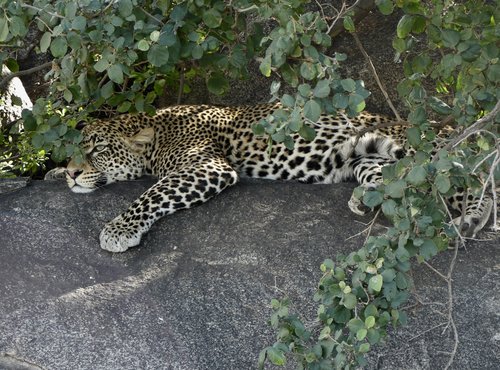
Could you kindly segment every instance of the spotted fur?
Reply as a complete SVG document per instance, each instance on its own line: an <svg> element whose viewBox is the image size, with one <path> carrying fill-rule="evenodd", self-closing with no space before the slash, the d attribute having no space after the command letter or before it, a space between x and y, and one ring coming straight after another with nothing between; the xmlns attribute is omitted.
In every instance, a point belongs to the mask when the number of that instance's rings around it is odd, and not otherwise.
<svg viewBox="0 0 500 370"><path fill-rule="evenodd" d="M307 183L336 183L353 178L366 188L374 187L381 182L381 168L406 154L403 149L404 135L403 128L398 126L377 129L361 138L353 149L356 133L363 128L390 121L387 117L364 113L355 118L348 118L343 115L336 116L322 115L314 125L317 135L311 143L295 135L295 147L292 151L281 144L274 144L269 153L267 137L254 135L251 126L270 114L278 107L271 105L232 107L201 106L177 106L158 111L156 115L122 115L110 120L92 123L83 129L83 147L86 155L83 163L70 162L67 168L67 182L72 191L79 193L90 192L102 186L118 181L134 179L146 174L157 176L159 181L143 194L124 212L106 225L99 236L102 249L114 252L121 252L139 244L143 234L147 232L155 221L178 210L188 208L206 201L237 182L240 177L249 177L279 180L296 180ZM355 213L364 214L363 206L353 197L349 202L350 207Z"/></svg>

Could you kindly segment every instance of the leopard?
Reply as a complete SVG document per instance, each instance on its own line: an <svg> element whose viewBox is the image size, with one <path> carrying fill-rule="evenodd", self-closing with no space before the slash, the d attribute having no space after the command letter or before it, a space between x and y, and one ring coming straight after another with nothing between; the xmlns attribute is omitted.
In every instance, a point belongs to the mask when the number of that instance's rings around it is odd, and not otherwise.
<svg viewBox="0 0 500 370"><path fill-rule="evenodd" d="M256 133L255 126L283 107L278 104L266 104L242 106L180 105L159 109L153 116L143 113L119 115L113 118L92 121L83 127L81 146L84 156L83 161L71 160L65 170L66 183L73 193L88 193L115 182L133 180L145 175L153 175L158 181L136 199L127 209L105 225L99 236L100 248L110 252L122 252L140 244L142 237L156 221L165 216L204 203L246 177L273 180L291 180L315 184L331 184L351 180L356 180L362 189L370 190L382 183L382 168L407 155L405 126L388 124L394 120L387 116L365 112L351 118L341 111L337 115L321 114L317 122L310 122L317 135L311 140L306 140L298 133L292 132L293 148L283 143L269 144L269 135ZM471 198L465 213L465 224L472 235L484 227L492 207L492 200L485 196L481 204ZM362 215L370 211L354 194L348 202L349 207L354 213ZM361 130L370 131L363 135L358 135Z"/></svg>

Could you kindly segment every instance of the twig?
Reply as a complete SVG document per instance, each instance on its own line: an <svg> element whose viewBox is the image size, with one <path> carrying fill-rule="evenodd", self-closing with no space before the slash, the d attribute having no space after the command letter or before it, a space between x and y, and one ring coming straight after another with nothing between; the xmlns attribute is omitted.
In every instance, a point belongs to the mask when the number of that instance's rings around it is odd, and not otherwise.
<svg viewBox="0 0 500 370"><path fill-rule="evenodd" d="M164 22L161 20L157 18L153 15L144 9L145 8L140 7L139 9L143 12L149 17L158 23L162 25L164 25Z"/></svg>
<svg viewBox="0 0 500 370"><path fill-rule="evenodd" d="M49 67L52 66L52 61L41 64L41 65L38 66L24 70L13 73L7 74L0 82L0 91L4 90L3 89L8 83L12 78L28 75L34 73Z"/></svg>
<svg viewBox="0 0 500 370"><path fill-rule="evenodd" d="M355 32L352 32L352 35L356 43L356 44L367 61L371 69L373 75L376 81L379 88L384 96L385 99L395 116L398 121L401 121L401 117L393 104L388 94L379 77L375 67L370 57L367 53L362 44L358 36Z"/></svg>
<svg viewBox="0 0 500 370"><path fill-rule="evenodd" d="M39 12L43 12L42 11L54 17L60 18L61 19L65 19L65 17L59 14L48 11L44 9L40 8L27 4L22 3L21 6L22 7L31 9L35 10Z"/></svg>
<svg viewBox="0 0 500 370"><path fill-rule="evenodd" d="M408 340L408 342L415 340L415 339L424 335L429 332L434 330L446 324L447 323L443 322L428 329L416 335Z"/></svg>
<svg viewBox="0 0 500 370"><path fill-rule="evenodd" d="M453 221L453 217L444 199L440 193L439 197L443 204L450 220L452 226L455 230L458 236L458 237L461 241L463 246L465 246L465 240L461 233L460 229L462 228L464 219L465 212L463 210L462 214L462 218L460 224L458 228L457 227ZM466 201L467 197L466 195L463 200Z"/></svg>
<svg viewBox="0 0 500 370"><path fill-rule="evenodd" d="M473 134L482 129L488 124L495 119L496 115L500 112L500 101L497 101L495 107L487 114L478 120L473 124L465 129L462 133L451 140L443 149L448 151L453 148Z"/></svg>
<svg viewBox="0 0 500 370"><path fill-rule="evenodd" d="M342 16L343 16L348 12L354 12L353 21L356 23L366 17L375 7L375 0L357 0L352 6L348 8ZM328 34L332 37L334 37L341 33L344 29L343 23L339 22L334 22L333 26L329 28Z"/></svg>
<svg viewBox="0 0 500 370"><path fill-rule="evenodd" d="M366 244L366 242L371 233L371 231L377 219L379 214L380 214L381 208L379 208L373 218L367 225L367 227L363 230L351 236L344 240L346 241L361 235L365 233L367 233L364 244Z"/></svg>
<svg viewBox="0 0 500 370"><path fill-rule="evenodd" d="M448 277L440 272L431 265L426 261L422 262L430 269L437 274L443 279L446 281L448 280Z"/></svg>

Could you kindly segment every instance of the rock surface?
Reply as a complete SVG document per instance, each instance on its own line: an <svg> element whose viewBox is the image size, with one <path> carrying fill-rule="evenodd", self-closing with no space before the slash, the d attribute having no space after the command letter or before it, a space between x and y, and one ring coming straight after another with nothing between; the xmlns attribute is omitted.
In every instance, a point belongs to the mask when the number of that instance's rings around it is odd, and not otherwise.
<svg viewBox="0 0 500 370"><path fill-rule="evenodd" d="M241 183L205 204L160 220L143 239L141 246L122 254L111 254L98 248L98 234L103 225L123 210L152 183L149 179L115 184L88 195L72 194L61 181L35 181L26 187L0 195L0 369L255 369L259 350L274 342L274 334L266 322L271 315L270 300L284 292L292 299L294 309L312 319L315 309L312 296L320 275L319 266L323 259L354 250L363 242L363 236L346 239L362 230L371 217L361 218L350 213L347 204L353 184L324 185L253 181ZM500 261L498 239L486 242L471 242L467 250L460 251L454 276L455 316L460 338L454 369L498 369L500 348ZM416 306L409 313L409 326L394 331L386 344L370 356L370 369L437 369L445 367L453 343L449 331L442 335L443 326L427 331L445 320L432 310L442 308L435 305ZM433 271L422 266L414 271L417 292L426 303L446 299L446 287ZM431 262L441 272L446 270L452 253L445 252Z"/></svg>

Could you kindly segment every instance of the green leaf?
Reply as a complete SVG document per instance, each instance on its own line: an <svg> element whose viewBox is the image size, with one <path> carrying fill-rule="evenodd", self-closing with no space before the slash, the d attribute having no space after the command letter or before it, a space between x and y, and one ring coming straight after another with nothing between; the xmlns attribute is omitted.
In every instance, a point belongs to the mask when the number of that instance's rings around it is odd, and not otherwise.
<svg viewBox="0 0 500 370"><path fill-rule="evenodd" d="M365 353L369 351L370 349L370 344L368 343L364 343L360 345L359 350L360 353Z"/></svg>
<svg viewBox="0 0 500 370"><path fill-rule="evenodd" d="M361 329L365 327L365 325L363 321L358 318L353 318L347 323L347 327L348 327L351 333L355 333L359 331Z"/></svg>
<svg viewBox="0 0 500 370"><path fill-rule="evenodd" d="M286 361L284 353L276 348L270 346L267 350L267 356L271 362L275 365L277 365L281 366L285 365Z"/></svg>
<svg viewBox="0 0 500 370"><path fill-rule="evenodd" d="M45 32L42 36L40 40L40 51L43 53L45 53L48 49L50 45L51 41L51 33L49 32Z"/></svg>
<svg viewBox="0 0 500 370"><path fill-rule="evenodd" d="M375 2L380 12L384 15L388 15L392 13L394 9L394 5L392 0L376 0Z"/></svg>
<svg viewBox="0 0 500 370"><path fill-rule="evenodd" d="M382 275L378 274L376 274L369 279L369 283L368 285L369 289L371 289L376 292L380 292L383 283L383 279Z"/></svg>
<svg viewBox="0 0 500 370"><path fill-rule="evenodd" d="M72 22L72 28L75 30L79 31L83 31L86 29L87 23L87 19L83 16L80 15L76 17L75 18Z"/></svg>
<svg viewBox="0 0 500 370"><path fill-rule="evenodd" d="M392 217L396 215L396 202L390 198L382 203L382 212L388 217Z"/></svg>
<svg viewBox="0 0 500 370"><path fill-rule="evenodd" d="M314 68L314 64L313 64L309 62L303 62L301 65L300 69L300 73L303 78L307 80L313 80L316 76L316 69Z"/></svg>
<svg viewBox="0 0 500 370"><path fill-rule="evenodd" d="M94 64L94 69L98 72L103 72L108 69L109 65L110 65L107 59L101 58Z"/></svg>
<svg viewBox="0 0 500 370"><path fill-rule="evenodd" d="M363 204L371 208L373 208L383 203L383 196L381 192L377 191L366 191L363 196Z"/></svg>
<svg viewBox="0 0 500 370"><path fill-rule="evenodd" d="M313 141L316 136L316 131L312 128L307 125L302 125L299 130L299 135L303 138L308 141Z"/></svg>
<svg viewBox="0 0 500 370"><path fill-rule="evenodd" d="M141 39L137 44L137 48L142 51L148 51L150 46L148 41L144 39Z"/></svg>
<svg viewBox="0 0 500 370"><path fill-rule="evenodd" d="M321 108L319 104L313 99L310 99L304 106L304 117L315 123L319 120L321 113Z"/></svg>
<svg viewBox="0 0 500 370"><path fill-rule="evenodd" d="M328 96L330 92L329 80L319 80L317 84L313 91L313 95L318 98L324 98Z"/></svg>
<svg viewBox="0 0 500 370"><path fill-rule="evenodd" d="M64 11L65 18L70 20L74 18L76 14L77 8L77 3L73 2L71 2L66 4Z"/></svg>
<svg viewBox="0 0 500 370"><path fill-rule="evenodd" d="M68 46L67 43L66 39L63 37L56 37L52 42L50 45L50 50L52 55L56 58L62 57L66 54Z"/></svg>
<svg viewBox="0 0 500 370"><path fill-rule="evenodd" d="M354 32L355 30L355 26L354 22L350 16L345 16L343 20L343 24L345 29L349 32Z"/></svg>
<svg viewBox="0 0 500 370"><path fill-rule="evenodd" d="M369 316L365 318L365 327L368 329L372 328L374 326L376 321L374 316Z"/></svg>
<svg viewBox="0 0 500 370"><path fill-rule="evenodd" d="M342 109L346 109L349 104L349 96L345 94L341 93L336 93L333 97L332 102L335 108Z"/></svg>
<svg viewBox="0 0 500 370"><path fill-rule="evenodd" d="M355 295L351 293L347 293L343 298L343 306L351 310L355 308L357 303L357 299Z"/></svg>
<svg viewBox="0 0 500 370"><path fill-rule="evenodd" d="M400 39L406 38L411 31L413 27L415 20L414 16L413 15L405 14L400 20L398 23L397 28L397 34L398 38L402 38Z"/></svg>
<svg viewBox="0 0 500 370"><path fill-rule="evenodd" d="M402 198L404 194L404 190L405 190L407 183L403 180L398 180L396 181L388 184L385 188L385 194L392 198Z"/></svg>
<svg viewBox="0 0 500 370"><path fill-rule="evenodd" d="M147 56L148 60L152 65L156 67L160 67L168 63L169 59L169 53L168 48L167 48L163 46L154 44L150 49Z"/></svg>
<svg viewBox="0 0 500 370"><path fill-rule="evenodd" d="M421 140L421 132L419 128L417 127L411 127L407 129L406 133L408 140L408 141L413 147L417 147L420 144Z"/></svg>
<svg viewBox="0 0 500 370"><path fill-rule="evenodd" d="M270 57L267 57L263 59L259 66L260 72L266 77L270 77L271 73L271 61Z"/></svg>
<svg viewBox="0 0 500 370"><path fill-rule="evenodd" d="M210 28L216 28L220 26L222 22L222 17L219 11L213 8L208 10L203 13L202 18L205 24Z"/></svg>
<svg viewBox="0 0 500 370"><path fill-rule="evenodd" d="M111 65L107 71L107 74L111 81L115 82L115 83L119 84L123 83L123 73L122 69L120 65Z"/></svg>
<svg viewBox="0 0 500 370"><path fill-rule="evenodd" d="M356 93L355 94L351 94L348 99L349 103L349 109L350 109L354 112L358 113L365 109L365 103L363 96L360 95Z"/></svg>
<svg viewBox="0 0 500 370"><path fill-rule="evenodd" d="M117 8L120 15L124 18L125 18L132 14L133 9L133 5L131 0L120 0Z"/></svg>
<svg viewBox="0 0 500 370"><path fill-rule="evenodd" d="M443 194L448 192L451 188L451 184L449 178L446 174L437 174L434 183L438 191Z"/></svg>
<svg viewBox="0 0 500 370"><path fill-rule="evenodd" d="M9 34L9 29L8 22L6 18L0 18L0 42L4 42L7 38Z"/></svg>
<svg viewBox="0 0 500 370"><path fill-rule="evenodd" d="M408 120L412 123L419 125L426 121L427 117L427 114L425 110L422 106L419 106L412 111L408 117Z"/></svg>
<svg viewBox="0 0 500 370"><path fill-rule="evenodd" d="M458 31L447 29L441 31L441 34L444 46L451 48L455 47L457 45L460 40L460 34Z"/></svg>
<svg viewBox="0 0 500 370"><path fill-rule="evenodd" d="M258 359L258 368L259 370L263 370L264 368L267 352L268 348L264 348L264 349L260 351Z"/></svg>
<svg viewBox="0 0 500 370"><path fill-rule="evenodd" d="M23 20L23 19L17 16L13 16L10 20L10 32L13 36L18 37L23 37L27 34L27 29Z"/></svg>
<svg viewBox="0 0 500 370"><path fill-rule="evenodd" d="M38 133L36 133L32 138L32 144L35 149L41 149L43 146L45 142L44 136Z"/></svg>
<svg viewBox="0 0 500 370"><path fill-rule="evenodd" d="M371 345L375 344L379 342L381 337L380 338L379 330L377 329L369 329L367 334L367 338L369 342Z"/></svg>
<svg viewBox="0 0 500 370"><path fill-rule="evenodd" d="M426 181L427 173L426 169L424 167L420 166L414 166L410 171L406 177L406 179L409 183L413 185L418 186L422 184Z"/></svg>
<svg viewBox="0 0 500 370"><path fill-rule="evenodd" d="M203 47L199 45L194 45L191 51L191 54L194 60L198 60L201 59L204 53Z"/></svg>
<svg viewBox="0 0 500 370"><path fill-rule="evenodd" d="M350 92L354 92L356 89L356 84L354 80L350 78L346 79L344 79L340 81L342 87L345 91Z"/></svg>
<svg viewBox="0 0 500 370"><path fill-rule="evenodd" d="M291 108L293 108L295 104L295 98L288 94L284 94L280 100L284 107Z"/></svg>
<svg viewBox="0 0 500 370"><path fill-rule="evenodd" d="M301 95L306 98L308 98L311 92L311 87L309 84L305 83L298 85L298 90Z"/></svg>
<svg viewBox="0 0 500 370"><path fill-rule="evenodd" d="M437 254L438 250L438 249L435 243L432 239L426 239L423 243L419 248L419 254L426 260L430 259L433 256Z"/></svg>
<svg viewBox="0 0 500 370"><path fill-rule="evenodd" d="M360 341L364 340L367 334L367 329L363 328L357 331L359 332L356 333L356 337L358 341Z"/></svg>
<svg viewBox="0 0 500 370"><path fill-rule="evenodd" d="M112 81L108 81L105 85L102 86L101 91L101 96L105 98L106 99L108 99L113 95L114 91L114 85Z"/></svg>
<svg viewBox="0 0 500 370"><path fill-rule="evenodd" d="M385 283L390 282L394 280L396 276L396 273L394 269L385 269L381 274Z"/></svg>
<svg viewBox="0 0 500 370"><path fill-rule="evenodd" d="M442 115L448 115L452 113L452 111L451 107L441 100L436 97L430 97L429 100L429 104L432 109L436 112Z"/></svg>
<svg viewBox="0 0 500 370"><path fill-rule="evenodd" d="M252 125L252 130L255 135L260 136L265 134L265 130L264 126L260 123L255 123L257 124Z"/></svg>

